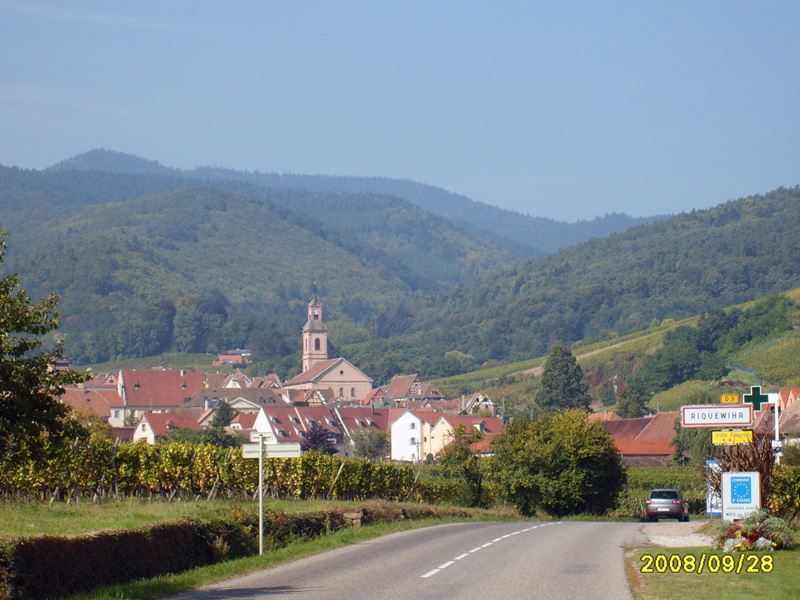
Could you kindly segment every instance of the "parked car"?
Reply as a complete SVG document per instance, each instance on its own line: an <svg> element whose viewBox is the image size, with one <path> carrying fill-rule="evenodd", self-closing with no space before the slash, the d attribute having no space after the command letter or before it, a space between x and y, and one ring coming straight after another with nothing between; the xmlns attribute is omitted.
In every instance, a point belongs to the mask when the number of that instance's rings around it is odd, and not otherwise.
<svg viewBox="0 0 800 600"><path fill-rule="evenodd" d="M670 488L659 488L652 491L647 501L645 509L645 520L649 522L656 521L660 518L676 518L680 521L689 521L689 512L688 503L681 495L678 489Z"/></svg>

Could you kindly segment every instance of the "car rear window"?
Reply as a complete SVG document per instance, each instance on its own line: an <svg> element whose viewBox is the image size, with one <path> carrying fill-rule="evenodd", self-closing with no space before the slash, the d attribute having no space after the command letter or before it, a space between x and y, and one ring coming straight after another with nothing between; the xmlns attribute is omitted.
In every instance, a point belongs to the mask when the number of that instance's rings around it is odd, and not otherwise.
<svg viewBox="0 0 800 600"><path fill-rule="evenodd" d="M651 498L656 499L678 499L679 495L676 491L666 490L657 490L652 492Z"/></svg>

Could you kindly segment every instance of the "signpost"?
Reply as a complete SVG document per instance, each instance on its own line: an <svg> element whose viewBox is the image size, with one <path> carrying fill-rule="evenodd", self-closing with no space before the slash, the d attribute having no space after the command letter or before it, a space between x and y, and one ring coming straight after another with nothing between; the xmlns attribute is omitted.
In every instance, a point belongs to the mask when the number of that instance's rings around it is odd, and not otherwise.
<svg viewBox="0 0 800 600"><path fill-rule="evenodd" d="M254 430L250 435L251 444L242 445L242 458L259 458L259 480L258 485L259 507L259 555L263 554L263 535L264 531L263 504L263 472L264 458L284 458L299 457L302 453L302 448L298 442L277 443L273 434L264 410L261 408L254 424Z"/></svg>
<svg viewBox="0 0 800 600"><path fill-rule="evenodd" d="M750 427L753 422L753 407L749 405L740 405L725 407L718 405L693 405L681 407L681 427Z"/></svg>

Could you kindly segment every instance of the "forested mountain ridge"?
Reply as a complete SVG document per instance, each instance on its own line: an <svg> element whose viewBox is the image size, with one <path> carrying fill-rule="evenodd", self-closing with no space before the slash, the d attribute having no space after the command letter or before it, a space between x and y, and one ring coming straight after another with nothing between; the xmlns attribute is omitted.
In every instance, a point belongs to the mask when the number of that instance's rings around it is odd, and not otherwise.
<svg viewBox="0 0 800 600"><path fill-rule="evenodd" d="M154 161L139 158L125 153L96 149L81 154L52 166L49 170L95 170L119 173L155 174L177 177L184 177L211 182L238 181L279 189L300 189L341 194L376 194L401 198L435 215L445 218L502 247L526 257L532 257L542 253L551 253L568 246L635 226L661 220L660 216L637 218L622 214L609 214L571 224L503 209L433 186L412 181L378 177L332 176L251 172L215 167L202 167L190 170L172 169Z"/></svg>
<svg viewBox="0 0 800 600"><path fill-rule="evenodd" d="M155 354L170 349L192 351L250 345L267 336L273 340L272 356L294 348L283 344L301 324L312 281L319 281L319 292L326 298L326 314L332 319L343 318L367 324L391 303L418 290L435 290L444 282L487 273L509 265L518 258L402 200L371 195L351 195L268 189L238 182L198 185L184 178L82 171L36 172L0 166L0 226L10 233L5 269L20 273L27 289L34 297L53 291L62 296L62 336L66 336L66 349L77 363L106 361L110 356Z"/></svg>
<svg viewBox="0 0 800 600"><path fill-rule="evenodd" d="M795 287L800 283L800 238L796 234L800 225L800 186L729 202L707 210L693 212L572 247L546 258L521 265L501 277L492 277L467 289L460 285L440 296L436 310L427 310L416 326L422 331L429 331L440 321L442 333L457 349L470 353L493 349L480 357L505 360L542 355L553 340L575 341L634 331L666 318L680 318L714 308L723 307Z"/></svg>
<svg viewBox="0 0 800 600"><path fill-rule="evenodd" d="M109 356L209 349L245 345L259 348L263 369L280 370L280 361L294 351L312 281L318 281L335 350L378 381L400 372L416 372L425 377L450 375L490 364L543 356L554 341L598 340L634 331L669 318L679 318L800 286L800 191L797 187L732 201L708 210L695 211L568 248L540 260L514 264L510 254L403 200L384 196L278 189L229 180L200 185L179 175L136 175L91 171L29 171L0 167L0 226L10 231L6 268L20 273L27 289L35 295L51 291L62 294L62 333L76 362L98 362Z"/></svg>

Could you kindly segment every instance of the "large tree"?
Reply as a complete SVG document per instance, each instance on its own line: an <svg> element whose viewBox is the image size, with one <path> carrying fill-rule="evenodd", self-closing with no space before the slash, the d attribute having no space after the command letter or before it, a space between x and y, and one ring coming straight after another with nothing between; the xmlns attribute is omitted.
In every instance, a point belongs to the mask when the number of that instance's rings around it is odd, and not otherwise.
<svg viewBox="0 0 800 600"><path fill-rule="evenodd" d="M588 409L591 401L588 391L588 385L583 379L583 372L569 348L562 344L557 344L552 347L545 364L541 380L541 384L536 393L536 401L540 408L547 410L557 410L569 408L579 408Z"/></svg>
<svg viewBox="0 0 800 600"><path fill-rule="evenodd" d="M624 483L625 475L613 440L599 421L589 421L587 411L572 409L560 412L544 414L532 423L525 420L514 421L494 442L495 460L493 475L501 487L507 500L514 504L523 515L531 515L540 509L557 516L583 513L602 514L614 505Z"/></svg>
<svg viewBox="0 0 800 600"><path fill-rule="evenodd" d="M0 462L26 452L33 457L42 457L45 451L85 433L77 420L70 417L70 409L56 398L63 393L65 385L87 380L90 375L55 368L54 360L62 357L60 346L49 352L41 350L42 336L58 327L57 296L53 295L34 304L21 287L19 278L15 273L0 279ZM0 229L0 265L4 260L6 245L6 232Z"/></svg>

